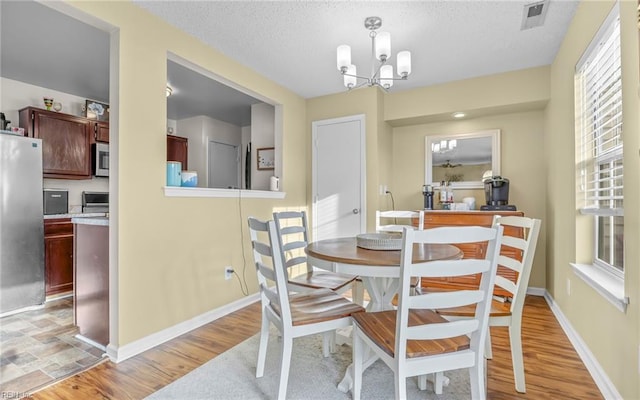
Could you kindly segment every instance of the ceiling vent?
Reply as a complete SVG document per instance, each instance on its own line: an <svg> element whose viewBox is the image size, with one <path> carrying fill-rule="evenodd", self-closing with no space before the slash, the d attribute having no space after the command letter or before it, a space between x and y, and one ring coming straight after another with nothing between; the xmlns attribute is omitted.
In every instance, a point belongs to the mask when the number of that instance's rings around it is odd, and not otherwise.
<svg viewBox="0 0 640 400"><path fill-rule="evenodd" d="M541 1L525 5L524 7L522 23L521 30L524 30L536 27L543 26L545 18L549 4L549 0Z"/></svg>

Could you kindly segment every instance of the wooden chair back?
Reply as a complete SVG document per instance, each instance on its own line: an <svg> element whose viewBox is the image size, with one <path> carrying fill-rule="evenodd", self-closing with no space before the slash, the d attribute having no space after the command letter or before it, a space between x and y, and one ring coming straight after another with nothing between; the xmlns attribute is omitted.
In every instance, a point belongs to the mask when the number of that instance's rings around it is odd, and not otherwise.
<svg viewBox="0 0 640 400"><path fill-rule="evenodd" d="M484 344L486 339L492 291L496 276L498 256L503 227L494 228L465 226L463 227L443 227L419 231L407 228L404 229L401 256L401 269L399 297L396 321L396 334L395 353L400 362L407 358L406 350L409 341L446 339L466 335L470 336L470 352L468 357L473 357L477 366L484 361ZM487 250L485 259L466 259L423 262L413 262L414 243L434 243L453 244L474 242L488 242ZM431 277L458 277L472 274L481 274L480 286L475 290L460 290L445 292L433 292L411 295L411 278L416 276ZM410 313L415 310L433 310L441 308L459 307L466 305L476 305L475 316L469 319L449 321L433 324L410 324Z"/></svg>
<svg viewBox="0 0 640 400"><path fill-rule="evenodd" d="M523 233L523 237L518 237L503 235L501 243L502 247L510 247L517 251L504 252L498 256L498 265L516 272L517 276L515 284L514 282L499 275L496 278L495 285L512 294L511 309L511 314L520 314L523 307L534 257L540 228L542 220L519 216L502 216L496 215L493 220L492 227L503 226L506 233L508 227L518 228L518 231ZM517 258L510 257L511 254L515 255Z"/></svg>
<svg viewBox="0 0 640 400"><path fill-rule="evenodd" d="M311 272L312 268L307 262L307 257L304 250L308 243L307 215L305 211L283 211L273 213L273 218L280 251L283 259L285 268L289 271L296 267L305 268L306 272Z"/></svg>
<svg viewBox="0 0 640 400"><path fill-rule="evenodd" d="M278 242L271 239L276 237L276 233L274 221L265 222L249 216L248 220L250 236L253 250L253 254L257 275L263 311L269 313L274 320L278 321L281 329L285 326L292 326L292 319L287 286L287 280L285 276Z"/></svg>

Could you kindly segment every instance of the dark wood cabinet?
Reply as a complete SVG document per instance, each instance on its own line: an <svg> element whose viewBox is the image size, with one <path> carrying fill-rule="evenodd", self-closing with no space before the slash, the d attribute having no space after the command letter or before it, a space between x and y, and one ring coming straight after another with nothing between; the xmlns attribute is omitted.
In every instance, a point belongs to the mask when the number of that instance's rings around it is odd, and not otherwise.
<svg viewBox="0 0 640 400"><path fill-rule="evenodd" d="M524 216L524 213L519 211L425 211L424 229L445 226L463 226L470 225L491 227L494 215L500 215L505 216L509 215ZM479 274L455 278L444 278L440 279L434 278L427 279L423 278L421 283L423 287L455 288L476 287L479 285ZM486 253L487 243L477 243L457 245L462 251L464 258L484 258ZM516 281L517 276L515 271L499 266L498 269L498 274L514 282ZM516 249L502 246L501 253L517 259L521 259L521 255ZM524 232L519 228L508 227L504 233L506 235L520 237L524 237ZM493 294L501 296L509 296L511 294L497 287ZM413 223L417 225L417 218Z"/></svg>
<svg viewBox="0 0 640 400"><path fill-rule="evenodd" d="M102 142L109 143L109 123L102 121L92 121L91 125L93 140L95 142Z"/></svg>
<svg viewBox="0 0 640 400"><path fill-rule="evenodd" d="M28 107L19 111L20 126L25 128L25 135L42 139L43 161L43 177L48 178L77 179L91 179L91 153L90 148L91 140L90 121L85 118L66 114L43 110L32 107Z"/></svg>
<svg viewBox="0 0 640 400"><path fill-rule="evenodd" d="M176 161L181 162L181 170L188 170L188 139L184 137L169 135L167 135L167 161Z"/></svg>
<svg viewBox="0 0 640 400"><path fill-rule="evenodd" d="M50 219L44 220L44 237L45 259L45 288L47 296L72 291L73 289L73 256L74 236L73 225L69 217L60 219Z"/></svg>

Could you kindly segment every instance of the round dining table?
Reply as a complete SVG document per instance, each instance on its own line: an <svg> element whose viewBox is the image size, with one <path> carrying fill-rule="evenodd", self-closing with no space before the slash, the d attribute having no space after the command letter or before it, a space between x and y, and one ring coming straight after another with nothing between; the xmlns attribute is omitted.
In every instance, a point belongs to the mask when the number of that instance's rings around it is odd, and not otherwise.
<svg viewBox="0 0 640 400"><path fill-rule="evenodd" d="M342 238L327 239L309 243L305 249L310 263L315 267L331 271L359 276L363 283L370 297L370 301L367 306L367 311L380 311L394 308L391 302L398 290L400 270L400 250L373 250L357 246L356 237L344 237ZM438 260L459 259L464 255L458 247L447 244L428 244L414 244L413 262L422 262Z"/></svg>
<svg viewBox="0 0 640 400"><path fill-rule="evenodd" d="M355 237L342 237L344 238L327 239L309 243L305 249L309 263L315 267L331 271L355 275L360 277L369 295L370 300L366 308L368 312L379 311L393 309L392 300L398 290L399 284L401 250L373 250L357 246L357 241ZM440 260L459 259L463 257L463 253L458 247L447 244L414 244L413 262L422 262ZM338 385L339 390L346 393L353 387L353 365L349 365L344 377ZM371 354L362 368L367 369L378 358ZM444 376L444 385L448 385L448 379Z"/></svg>

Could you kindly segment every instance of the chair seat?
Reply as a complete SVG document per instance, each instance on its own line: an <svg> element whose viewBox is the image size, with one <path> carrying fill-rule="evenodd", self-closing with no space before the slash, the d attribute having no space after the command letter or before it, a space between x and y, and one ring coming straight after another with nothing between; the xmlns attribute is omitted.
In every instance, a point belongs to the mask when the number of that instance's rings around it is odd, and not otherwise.
<svg viewBox="0 0 640 400"><path fill-rule="evenodd" d="M395 352L396 316L396 310L389 310L391 311L359 313L352 315L353 320L364 333L382 349L388 354L393 357ZM470 339L465 335L451 338L432 340L413 340L408 342L407 354L407 358L420 357L458 351L470 348ZM447 320L431 310L422 309L420 310L411 310L409 314L409 326L421 325L431 323L443 323Z"/></svg>
<svg viewBox="0 0 640 400"><path fill-rule="evenodd" d="M354 313L364 312L366 310L361 306L351 302L340 295L328 289L320 289L307 292L292 294L289 295L289 301L292 319L292 325L297 326L321 322L349 316ZM274 306L274 307L279 314L280 310Z"/></svg>
<svg viewBox="0 0 640 400"><path fill-rule="evenodd" d="M332 272L326 271L312 271L289 279L289 283L293 285L300 286L312 289L328 289L336 291L352 283L356 278L356 276Z"/></svg>

